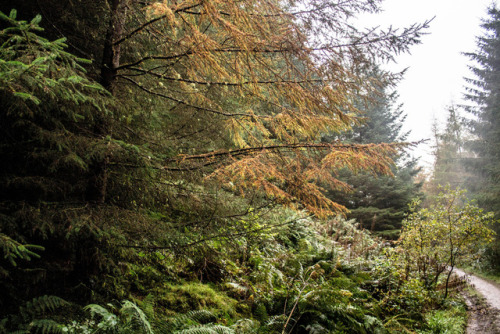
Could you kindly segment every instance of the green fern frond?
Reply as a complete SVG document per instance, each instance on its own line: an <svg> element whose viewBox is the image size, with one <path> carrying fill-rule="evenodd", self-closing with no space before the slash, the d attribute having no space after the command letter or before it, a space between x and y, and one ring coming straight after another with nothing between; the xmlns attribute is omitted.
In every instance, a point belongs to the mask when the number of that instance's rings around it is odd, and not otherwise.
<svg viewBox="0 0 500 334"><path fill-rule="evenodd" d="M305 328L308 334L326 334L330 332L329 330L320 324L316 322L315 323L308 325Z"/></svg>
<svg viewBox="0 0 500 334"><path fill-rule="evenodd" d="M84 310L89 310L93 319L97 315L101 316L101 320L99 323L99 327L105 331L111 329L116 328L119 324L119 320L117 316L109 311L105 308L100 305L96 304L91 304L84 307Z"/></svg>
<svg viewBox="0 0 500 334"><path fill-rule="evenodd" d="M63 329L65 326L53 320L47 319L36 319L38 320L33 320L29 325L30 330L27 332L32 332L44 334L55 334L64 333Z"/></svg>
<svg viewBox="0 0 500 334"><path fill-rule="evenodd" d="M276 329L283 328L286 322L287 318L285 315L279 315L275 316L269 317L268 321L265 323L265 327L271 329Z"/></svg>
<svg viewBox="0 0 500 334"><path fill-rule="evenodd" d="M243 295L247 293L249 289L248 287L235 282L228 282L227 284L226 282L226 287L236 292L241 295Z"/></svg>
<svg viewBox="0 0 500 334"><path fill-rule="evenodd" d="M26 302L25 305L19 308L19 313L24 321L29 321L35 318L36 316L41 315L47 312L53 312L58 309L65 306L69 305L69 303L60 297L54 296L45 295L40 297L34 298L30 301Z"/></svg>
<svg viewBox="0 0 500 334"><path fill-rule="evenodd" d="M150 334L154 334L151 325L148 320L145 314L137 305L130 301L126 300L122 302L122 307L120 310L120 314L124 315L126 319L126 322L141 328L145 333Z"/></svg>
<svg viewBox="0 0 500 334"><path fill-rule="evenodd" d="M212 323L218 320L217 319L217 318L213 312L207 310L201 309L203 310L195 310L189 311L186 315L186 316L200 324L205 324Z"/></svg>
<svg viewBox="0 0 500 334"><path fill-rule="evenodd" d="M237 334L250 334L257 333L257 331L260 325L259 321L258 321L251 319L245 318L247 319L241 319L231 326L231 327L234 331Z"/></svg>

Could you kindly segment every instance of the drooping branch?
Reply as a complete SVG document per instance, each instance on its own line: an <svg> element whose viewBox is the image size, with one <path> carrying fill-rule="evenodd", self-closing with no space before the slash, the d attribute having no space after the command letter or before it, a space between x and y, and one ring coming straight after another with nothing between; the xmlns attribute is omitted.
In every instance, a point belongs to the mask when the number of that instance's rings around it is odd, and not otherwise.
<svg viewBox="0 0 500 334"><path fill-rule="evenodd" d="M224 116L228 117L243 116L247 117L251 117L252 115L241 113L227 113L220 111L200 106L193 105L183 100L181 100L165 94L153 91L145 87L141 84L126 76L120 76L124 79L134 84L135 86L149 94L157 96L175 102L179 104L184 105L197 110L204 111Z"/></svg>
<svg viewBox="0 0 500 334"><path fill-rule="evenodd" d="M165 161L167 165L173 163L179 165L189 161L203 161L202 165L197 167L204 167L219 163L223 160L258 154L276 153L277 152L283 153L298 150L342 151L354 151L370 155L380 151L391 152L413 146L419 145L422 141L417 142L405 143L362 144L344 144L338 143L334 144L324 143L303 143L291 144L273 145L256 147L252 147L223 151L218 151L195 155L182 155ZM184 169L181 167L172 167L165 165L162 169L171 171L192 170L188 166Z"/></svg>

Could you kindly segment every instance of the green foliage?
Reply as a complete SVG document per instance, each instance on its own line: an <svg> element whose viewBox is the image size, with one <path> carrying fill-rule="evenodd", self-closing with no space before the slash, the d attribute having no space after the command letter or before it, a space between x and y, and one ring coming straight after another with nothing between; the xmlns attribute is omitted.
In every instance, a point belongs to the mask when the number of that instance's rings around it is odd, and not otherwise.
<svg viewBox="0 0 500 334"><path fill-rule="evenodd" d="M156 302L164 307L181 312L187 312L191 310L200 310L200 313L195 313L191 314L192 318L197 321L203 323L203 316L207 315L201 310L216 310L225 314L235 315L237 301L216 290L208 285L194 282L184 282L181 284L167 285L158 290L159 293Z"/></svg>
<svg viewBox="0 0 500 334"><path fill-rule="evenodd" d="M69 3L64 16L50 21L55 27L78 10L71 37L90 29L81 20L96 22L89 36L95 36L96 49L106 55L92 64L67 52L64 40L49 41L39 26L40 16L29 22L1 14L4 29L0 31L0 101L5 111L1 115L0 152L4 158L0 163L0 244L3 250L0 301L0 314L5 314L23 304L27 307L1 323L10 329L88 333L312 333L333 332L384 333L389 319L396 313L374 297L385 293L410 315L423 309L419 281L401 286L402 295L372 282L372 272L382 245L354 221L339 217L324 221L310 216L327 214L335 203L324 200L322 183L338 186L333 176L341 167L364 168L374 172L386 171L394 145L334 145L318 143L322 131L341 132L356 120L341 110L356 109L351 100L364 76L357 77L358 67L338 72L335 68L350 63L336 57L317 65L301 29L277 2L203 1L193 8L177 8L169 15L173 2L113 2L118 7L84 2ZM373 9L373 1L347 1L345 11L334 1L311 3L312 21L303 26L315 30L314 23L329 18L328 30L346 32L347 41L360 33L343 22L331 20L330 11L343 14ZM58 304L49 297L26 304L26 300L49 290L86 306L87 318L72 310L65 317L66 327L40 313L53 312ZM398 37L389 32L381 37L382 44L367 53L389 56L385 48L402 50L419 39L417 25ZM354 44L355 62L369 62ZM353 77L353 84L332 89L328 82L348 82ZM83 45L73 38L69 43L74 51ZM269 11L280 15L256 16ZM298 34L285 33L293 26ZM105 89L90 78L99 78ZM297 211L303 204L310 212ZM118 305L109 300L125 300ZM23 1L24 7L37 8ZM226 10L236 15L227 18Z"/></svg>
<svg viewBox="0 0 500 334"><path fill-rule="evenodd" d="M418 331L418 333L425 334L446 334L463 333L467 324L467 315L465 307L462 305L453 305L450 309L442 310L437 310L429 313L426 317L426 325L427 329L422 331Z"/></svg>
<svg viewBox="0 0 500 334"><path fill-rule="evenodd" d="M329 196L337 202L347 207L351 211L347 214L348 218L356 219L364 228L388 239L397 239L402 222L408 210L408 205L415 198L423 196L420 191L421 185L414 179L420 170L417 166L417 161L410 158L406 153L394 157L396 165L392 170L392 175L378 175L364 171L355 172L348 168L342 169L338 172L340 180L348 185L353 190L347 193L333 189L329 191ZM364 119L360 124L356 124L351 130L341 135L344 140L354 143L380 143L406 140L408 133L402 133L401 128L406 117L401 105L396 105L398 96L396 91L391 92L388 85L381 85L370 101L360 102L358 108L362 111ZM377 77L378 73L377 68L369 74Z"/></svg>
<svg viewBox="0 0 500 334"><path fill-rule="evenodd" d="M418 202L414 204L412 212L405 221L403 230L399 242L399 247L405 263L405 276L409 276L409 272L415 272L425 283L426 287L435 287L438 283L439 277L449 266L452 268L465 262L474 260L484 252L485 246L493 240L494 233L488 226L494 222L493 213L485 213L474 203L466 199L465 192L459 189L453 190L445 188L430 208L417 209ZM448 292L448 284L451 272L447 274L445 298Z"/></svg>
<svg viewBox="0 0 500 334"><path fill-rule="evenodd" d="M154 333L151 325L144 312L133 302L125 300L117 311L117 316L113 311L115 306L108 304L111 310L111 311L97 304L91 304L85 307L84 309L90 312L92 320L98 318L98 321L91 321L87 323L93 325L95 331L102 333L141 333L152 334ZM68 326L68 331L76 330L76 326Z"/></svg>
<svg viewBox="0 0 500 334"><path fill-rule="evenodd" d="M33 251L43 251L44 247L36 245L22 244L14 240L3 234L0 234L0 246L2 249L4 255L4 259L7 259L13 267L17 265L16 259L21 259L29 262L32 258L40 258L39 254ZM0 272L5 272L5 269L0 267Z"/></svg>
<svg viewBox="0 0 500 334"><path fill-rule="evenodd" d="M56 296L42 296L33 299L20 306L17 313L8 315L8 316L0 321L0 332L5 333L3 332L30 333L34 332L39 333L64 333L64 326L56 321L46 317L51 314L53 314L60 309L69 307L69 303L62 299Z"/></svg>
<svg viewBox="0 0 500 334"><path fill-rule="evenodd" d="M0 244L3 255L0 261L2 290L0 302L2 313L12 311L20 304L38 294L55 293L55 289L45 289L40 281L64 281L53 276L54 272L65 272L53 267L64 267L65 260L54 261L49 260L57 253L76 258L81 251L69 250L69 239L82 238L85 230L96 230L95 225L88 224L89 215L82 215L77 218L75 212L81 211L90 165L103 152L98 148L105 140L92 134L97 119L103 120L109 113L109 94L93 81L87 78L83 65L90 63L65 51L65 39L50 41L40 35L44 32L39 25L41 17L37 16L31 21L16 20L17 13L14 9L8 16L0 12L0 19L3 28L0 32L0 101L3 111L0 115L2 130L0 137L0 152L2 159L0 167ZM48 264L40 255L41 250L52 264ZM23 284L33 288L24 289Z"/></svg>

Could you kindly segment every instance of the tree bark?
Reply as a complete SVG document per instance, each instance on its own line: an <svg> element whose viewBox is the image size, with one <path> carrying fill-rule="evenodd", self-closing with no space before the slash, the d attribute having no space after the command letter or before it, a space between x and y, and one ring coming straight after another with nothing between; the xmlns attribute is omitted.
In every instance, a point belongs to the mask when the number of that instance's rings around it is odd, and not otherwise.
<svg viewBox="0 0 500 334"><path fill-rule="evenodd" d="M114 94L114 86L118 67L120 66L120 59L121 43L115 43L122 38L125 23L127 6L126 0L107 0L110 7L111 15L104 46L102 60L101 75L100 82L103 87L107 89L110 93Z"/></svg>
<svg viewBox="0 0 500 334"><path fill-rule="evenodd" d="M122 38L126 18L127 0L108 0L108 4L110 12L110 19L103 48L102 61L100 80L101 85L113 95L115 92L117 69L120 65L121 48L121 44L116 42ZM101 157L94 160L90 167L90 177L86 196L88 201L99 204L103 204L106 200L108 179L108 166L110 159L109 152L105 151ZM110 121L106 115L100 114L95 119L94 133L96 137L102 139L112 135Z"/></svg>

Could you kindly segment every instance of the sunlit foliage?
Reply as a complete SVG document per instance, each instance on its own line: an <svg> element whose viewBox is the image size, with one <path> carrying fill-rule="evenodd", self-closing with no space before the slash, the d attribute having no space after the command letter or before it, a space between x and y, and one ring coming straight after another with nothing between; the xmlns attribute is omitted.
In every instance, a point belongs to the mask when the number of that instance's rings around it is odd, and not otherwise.
<svg viewBox="0 0 500 334"><path fill-rule="evenodd" d="M439 282L439 278L442 273L447 273L445 299L448 293L448 282L453 269L458 265L471 262L478 259L484 251L487 244L493 241L494 232L489 227L494 221L492 212L486 213L474 203L466 199L464 191L459 189L453 190L446 187L429 208L418 209L418 202L414 204L413 211L403 223L403 229L398 245L405 266L404 270L407 277L413 273L424 282L426 287L435 287Z"/></svg>

